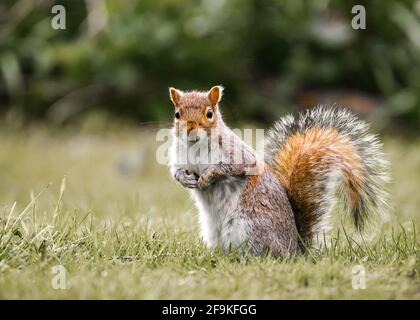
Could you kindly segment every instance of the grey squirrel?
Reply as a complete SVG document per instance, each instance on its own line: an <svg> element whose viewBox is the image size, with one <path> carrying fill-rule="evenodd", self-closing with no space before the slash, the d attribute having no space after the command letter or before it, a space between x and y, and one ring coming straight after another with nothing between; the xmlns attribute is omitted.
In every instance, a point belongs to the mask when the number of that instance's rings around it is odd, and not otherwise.
<svg viewBox="0 0 420 320"><path fill-rule="evenodd" d="M387 163L381 150L382 145L376 136L368 132L368 125L345 109L317 107L300 114L298 118L288 115L276 122L265 139L265 159L261 160L255 151L230 130L223 121L219 106L224 87L214 86L208 91L194 91L186 92L173 88L169 89L171 100L175 108L173 133L174 137L170 153L170 171L175 180L191 191L199 211L202 238L209 248L219 247L226 251L232 248L239 248L249 253L257 255L268 250L274 255L282 257L318 244L320 237L331 229L332 212L338 202L350 216L357 230L362 231L370 216L383 213L387 206L387 194L384 187L388 179ZM217 153L221 161L199 161L204 158L209 159ZM232 161L234 154L241 154L240 161ZM179 161L183 156L185 161Z"/></svg>

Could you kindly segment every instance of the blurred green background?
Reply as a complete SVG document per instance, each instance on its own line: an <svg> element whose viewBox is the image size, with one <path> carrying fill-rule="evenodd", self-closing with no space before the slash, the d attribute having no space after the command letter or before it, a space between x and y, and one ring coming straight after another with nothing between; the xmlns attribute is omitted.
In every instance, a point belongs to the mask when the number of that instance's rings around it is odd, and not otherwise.
<svg viewBox="0 0 420 320"><path fill-rule="evenodd" d="M304 1L290 0L209 0L193 1L159 0L80 0L54 1L2 0L0 6L0 117L5 121L24 124L34 120L42 120L56 124L66 124L94 111L115 118L129 119L137 123L168 123L173 115L166 92L169 85L183 89L206 88L216 84L225 85L224 113L229 123L246 122L268 125L286 112L320 103L346 105L358 113L369 117L380 130L396 126L417 134L420 126L420 1L408 0L394 1L372 0L367 1L331 0ZM53 15L50 10L55 3L66 7L66 30L55 30L50 26ZM366 7L366 30L351 29L352 7L360 3Z"/></svg>
<svg viewBox="0 0 420 320"><path fill-rule="evenodd" d="M38 0L0 0L0 298L132 298L257 299L278 298L309 299L420 298L420 257L418 233L420 222L420 35L420 1L236 0L74 0L60 1ZM173 108L168 96L168 86L175 86L181 89L206 89L220 83L226 87L222 109L226 122L233 128L252 127L267 128L282 115L321 103L342 105L350 108L374 125L373 132L380 132L386 154L391 164L391 219L386 222L380 241L356 246L341 236L342 243L333 249L280 262L270 258L242 260L205 249L199 238L197 211L191 198L178 183L172 182L167 167L156 162L156 151L162 144L155 139L158 128L171 126ZM59 263L66 267L69 280L69 290L55 290L51 285L51 268ZM352 290L352 267L362 260L367 268L367 290ZM66 12L66 30L53 30L51 8L57 4L64 5ZM364 4L367 13L365 30L352 30L353 5Z"/></svg>

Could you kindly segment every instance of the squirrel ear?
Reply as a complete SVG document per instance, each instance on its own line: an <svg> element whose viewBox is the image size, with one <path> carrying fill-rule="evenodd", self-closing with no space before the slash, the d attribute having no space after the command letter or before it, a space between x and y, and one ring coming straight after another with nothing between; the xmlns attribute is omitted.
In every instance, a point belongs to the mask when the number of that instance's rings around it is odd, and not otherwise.
<svg viewBox="0 0 420 320"><path fill-rule="evenodd" d="M208 93L208 97L212 106L218 105L216 104L219 102L220 102L223 92L224 88L223 87L219 85L220 86L215 86L210 89Z"/></svg>
<svg viewBox="0 0 420 320"><path fill-rule="evenodd" d="M181 97L182 93L181 91L176 89L172 87L170 87L169 90L170 98L175 107L178 106L179 101Z"/></svg>

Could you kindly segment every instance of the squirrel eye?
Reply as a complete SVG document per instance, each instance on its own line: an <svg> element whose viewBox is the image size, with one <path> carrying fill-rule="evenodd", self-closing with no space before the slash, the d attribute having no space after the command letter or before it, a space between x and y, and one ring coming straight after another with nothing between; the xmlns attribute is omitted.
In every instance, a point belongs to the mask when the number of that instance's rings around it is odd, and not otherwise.
<svg viewBox="0 0 420 320"><path fill-rule="evenodd" d="M208 110L206 114L206 116L209 120L210 119L213 117L213 111L212 110Z"/></svg>
<svg viewBox="0 0 420 320"><path fill-rule="evenodd" d="M180 114L179 111L176 111L175 114L175 118L178 119L180 118Z"/></svg>

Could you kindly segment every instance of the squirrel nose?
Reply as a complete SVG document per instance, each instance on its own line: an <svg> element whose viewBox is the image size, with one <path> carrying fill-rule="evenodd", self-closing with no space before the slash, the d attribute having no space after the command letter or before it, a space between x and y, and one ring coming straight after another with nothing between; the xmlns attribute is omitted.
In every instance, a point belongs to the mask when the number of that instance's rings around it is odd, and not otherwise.
<svg viewBox="0 0 420 320"><path fill-rule="evenodd" d="M194 143L192 142L198 142L200 139L201 138L197 135L189 135L188 138L188 142Z"/></svg>
<svg viewBox="0 0 420 320"><path fill-rule="evenodd" d="M189 134L188 132L188 136L187 138L188 142L196 142L200 140L200 138L198 130L190 130Z"/></svg>

